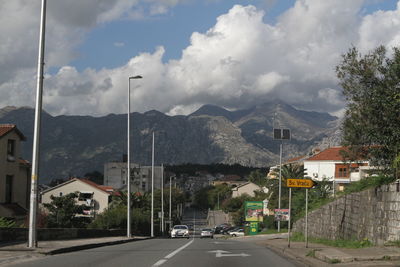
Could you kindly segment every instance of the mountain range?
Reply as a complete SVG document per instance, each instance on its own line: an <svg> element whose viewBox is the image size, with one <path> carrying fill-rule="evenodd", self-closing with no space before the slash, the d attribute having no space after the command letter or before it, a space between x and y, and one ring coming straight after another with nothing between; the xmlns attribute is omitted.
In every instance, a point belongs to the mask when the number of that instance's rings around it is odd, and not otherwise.
<svg viewBox="0 0 400 267"><path fill-rule="evenodd" d="M152 132L155 132L155 164L168 164L197 163L201 164L220 163L232 164L237 163L247 166L265 167L279 164L279 149L280 141L273 140L273 128L291 128L291 140L283 141L283 158L288 158L308 153L314 147L323 147L337 145L340 141L339 119L327 113L300 110L283 102L274 101L242 110L231 111L217 106L205 105L190 115L169 116L158 111L153 110L143 113L131 113L131 151L132 161L144 165L151 165ZM55 178L63 178L71 176L80 176L95 170L102 172L104 163L112 161L120 161L126 152L127 114L111 114L102 117L82 116L52 116L43 110L40 149L40 183L46 183ZM34 109L27 107L6 107L0 110L0 123L14 123L28 139L23 145L23 157L31 161L34 117Z"/></svg>

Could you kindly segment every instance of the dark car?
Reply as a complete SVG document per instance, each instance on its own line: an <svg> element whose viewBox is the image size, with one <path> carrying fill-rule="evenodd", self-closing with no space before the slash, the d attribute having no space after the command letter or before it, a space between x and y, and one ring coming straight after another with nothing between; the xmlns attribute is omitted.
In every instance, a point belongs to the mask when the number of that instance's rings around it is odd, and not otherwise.
<svg viewBox="0 0 400 267"><path fill-rule="evenodd" d="M230 234L228 232L235 229L237 227L226 227L221 230L221 234L225 234L223 235Z"/></svg>

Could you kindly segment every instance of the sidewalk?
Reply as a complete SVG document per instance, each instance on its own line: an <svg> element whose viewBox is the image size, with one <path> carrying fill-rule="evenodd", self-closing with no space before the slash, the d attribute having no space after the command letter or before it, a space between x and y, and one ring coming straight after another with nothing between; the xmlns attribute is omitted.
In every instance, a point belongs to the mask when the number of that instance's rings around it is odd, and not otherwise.
<svg viewBox="0 0 400 267"><path fill-rule="evenodd" d="M278 253L299 262L305 266L385 266L400 266L400 248L396 247L372 247L356 249L342 248L332 247L320 244L313 243L309 243L307 249L304 242L292 242L289 249L287 239L265 239L258 238L253 241L260 245L265 246Z"/></svg>
<svg viewBox="0 0 400 267"><path fill-rule="evenodd" d="M46 255L51 255L76 251L84 249L94 248L104 246L113 245L136 241L148 239L150 237L135 237L129 238L120 236L122 237L87 238L89 239L60 240L46 241L38 241L38 248L28 248L26 243L14 243L0 244L0 266L4 266L11 263L19 261L24 261L45 256Z"/></svg>

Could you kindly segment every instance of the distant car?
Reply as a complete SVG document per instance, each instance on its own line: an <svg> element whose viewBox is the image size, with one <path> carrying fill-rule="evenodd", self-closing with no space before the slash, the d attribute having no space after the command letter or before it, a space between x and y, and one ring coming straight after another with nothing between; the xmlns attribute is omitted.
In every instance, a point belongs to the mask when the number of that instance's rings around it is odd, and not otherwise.
<svg viewBox="0 0 400 267"><path fill-rule="evenodd" d="M239 236L244 236L244 229L241 228L230 232L230 234L229 232L230 236L234 237Z"/></svg>
<svg viewBox="0 0 400 267"><path fill-rule="evenodd" d="M226 227L221 230L221 234L224 234L225 235L230 233L228 232L237 228L235 227Z"/></svg>
<svg viewBox="0 0 400 267"><path fill-rule="evenodd" d="M190 238L189 237L189 229L187 225L175 225L171 231L171 238L182 237Z"/></svg>
<svg viewBox="0 0 400 267"><path fill-rule="evenodd" d="M213 230L210 228L205 228L201 230L201 234L200 238L207 237L213 238L213 234L214 234Z"/></svg>

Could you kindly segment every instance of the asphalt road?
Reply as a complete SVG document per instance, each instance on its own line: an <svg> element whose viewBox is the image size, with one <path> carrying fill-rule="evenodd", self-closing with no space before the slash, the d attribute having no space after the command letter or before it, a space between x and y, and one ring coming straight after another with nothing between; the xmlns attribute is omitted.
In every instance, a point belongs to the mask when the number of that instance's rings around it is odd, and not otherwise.
<svg viewBox="0 0 400 267"><path fill-rule="evenodd" d="M27 262L13 264L12 266L39 266L43 267L52 266L83 266L87 267L92 266L102 267L119 266L141 266L184 267L188 266L192 267L227 266L233 267L240 266L249 266L253 267L262 266L276 266L283 267L295 265L287 260L275 254L266 248L247 242L240 242L232 240L189 238L191 239L153 239L105 247L58 255L41 258Z"/></svg>

